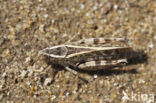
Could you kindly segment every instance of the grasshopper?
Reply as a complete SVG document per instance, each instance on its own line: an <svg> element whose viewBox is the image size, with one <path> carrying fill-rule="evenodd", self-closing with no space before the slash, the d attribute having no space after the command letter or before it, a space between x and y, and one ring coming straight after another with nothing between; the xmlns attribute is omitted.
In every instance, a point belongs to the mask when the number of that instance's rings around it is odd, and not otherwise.
<svg viewBox="0 0 156 103"><path fill-rule="evenodd" d="M75 42L72 42L68 44L60 45L46 48L40 51L40 53L44 55L49 56L52 61L52 63L59 64L65 67L65 69L71 72L76 75L78 75L76 69L79 69L89 71L94 71L103 69L115 66L119 66L123 65L127 63L127 59L131 58L132 56L130 53L131 49L130 47L118 46L112 46L108 44L111 44L113 41L114 43L118 42L122 42L126 40L122 38L106 38L108 39L102 38L91 38L89 39L83 39L79 41Z"/></svg>

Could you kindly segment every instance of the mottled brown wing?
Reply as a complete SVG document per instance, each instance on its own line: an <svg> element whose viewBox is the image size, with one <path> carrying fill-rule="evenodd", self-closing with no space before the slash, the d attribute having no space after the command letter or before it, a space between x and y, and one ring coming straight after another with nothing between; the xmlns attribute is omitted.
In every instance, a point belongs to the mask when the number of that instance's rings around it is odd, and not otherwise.
<svg viewBox="0 0 156 103"><path fill-rule="evenodd" d="M111 46L126 47L127 46L126 43L126 39L124 38L90 38L88 39L83 39L76 42L74 42L70 43L73 45L86 46L99 47L103 47L106 46L104 47L108 46L106 47Z"/></svg>
<svg viewBox="0 0 156 103"><path fill-rule="evenodd" d="M132 54L131 53L131 48L117 48L119 49L98 50L94 50L86 51L82 53L78 53L73 56L69 57L67 60L73 64L79 66L84 69L85 65L91 69L91 68L96 67L108 67L109 65L112 66L120 64L123 62L127 63L127 58L130 58L134 55ZM121 61L122 60L124 61Z"/></svg>

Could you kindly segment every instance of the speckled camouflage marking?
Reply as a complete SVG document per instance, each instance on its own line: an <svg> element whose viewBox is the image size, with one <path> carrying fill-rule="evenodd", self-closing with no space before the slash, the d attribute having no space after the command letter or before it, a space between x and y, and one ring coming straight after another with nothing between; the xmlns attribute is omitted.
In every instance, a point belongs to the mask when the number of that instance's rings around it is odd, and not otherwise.
<svg viewBox="0 0 156 103"><path fill-rule="evenodd" d="M80 68L78 69L89 70L98 70L100 66L103 70L106 67L118 65L121 65L121 63L127 63L127 59L132 57L131 52L130 54L131 48L127 47L113 46L115 47L102 47L104 46L96 47L88 46L88 44L106 44L111 42L112 41L124 41L124 39L120 38L113 38L109 39L99 38L90 38L92 39L80 40L81 41L70 43L73 45L60 45L48 48L43 49L41 52L41 53L50 57L51 57L52 63L57 63L66 67L68 67L67 69L67 70L71 69L69 67ZM82 44L87 44L84 46L78 46ZM76 72L73 74L77 74ZM71 71L73 71L74 70L69 70ZM74 45L75 44L77 45Z"/></svg>
<svg viewBox="0 0 156 103"><path fill-rule="evenodd" d="M125 38L91 38L89 39L83 39L79 41L75 42L73 42L73 44L77 45L86 44L84 45L88 44L86 45L93 44L104 44L114 42L125 42L126 41Z"/></svg>

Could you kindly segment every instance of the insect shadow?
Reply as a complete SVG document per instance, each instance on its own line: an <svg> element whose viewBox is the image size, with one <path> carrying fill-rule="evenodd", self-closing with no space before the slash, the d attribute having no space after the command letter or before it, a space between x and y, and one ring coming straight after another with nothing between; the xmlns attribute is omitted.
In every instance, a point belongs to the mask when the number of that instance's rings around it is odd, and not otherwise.
<svg viewBox="0 0 156 103"><path fill-rule="evenodd" d="M129 59L127 59L127 61L128 63L123 65L113 66L99 70L93 71L87 71L79 69L77 71L79 72L86 73L90 75L92 75L96 74L100 76L106 75L104 76L118 75L126 73L133 74L137 74L138 72L137 68L131 68L127 70L123 70L122 67L135 65L137 64L141 64L146 63L147 65L148 61L147 62L148 58L148 57L146 53L145 53L141 50L137 51L130 51L130 55L131 54L135 55L133 56Z"/></svg>

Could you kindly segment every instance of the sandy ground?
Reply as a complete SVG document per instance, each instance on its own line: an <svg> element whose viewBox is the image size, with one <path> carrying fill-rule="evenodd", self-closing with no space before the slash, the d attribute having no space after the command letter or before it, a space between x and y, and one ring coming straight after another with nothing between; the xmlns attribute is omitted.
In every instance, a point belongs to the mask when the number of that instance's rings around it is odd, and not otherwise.
<svg viewBox="0 0 156 103"><path fill-rule="evenodd" d="M150 103L154 103L156 100L156 58L156 0L1 0L0 3L0 102L15 103L45 102L62 103L101 103L108 102L112 103L127 102L131 103L135 102L144 101ZM84 83L81 79L77 78L71 73L58 66L54 68L48 63L46 62L45 57L39 54L39 51L47 47L65 43L77 33L81 34L72 41L74 41L86 38L97 37L106 38L104 37L116 38L120 37L127 38L127 44L135 50L142 50L145 55L140 54L135 60L131 60L131 64L121 67L117 67L112 71L106 71L90 73L91 72L86 73L80 72L80 75L90 80L89 83ZM54 79L53 78L54 70L58 70ZM122 99L126 98L125 101Z"/></svg>

